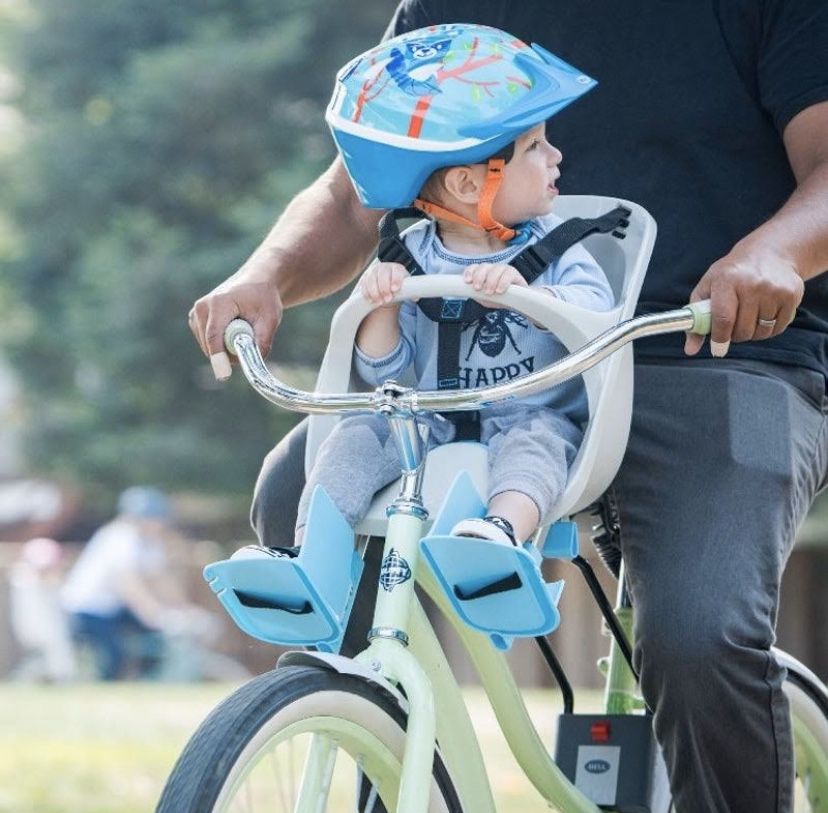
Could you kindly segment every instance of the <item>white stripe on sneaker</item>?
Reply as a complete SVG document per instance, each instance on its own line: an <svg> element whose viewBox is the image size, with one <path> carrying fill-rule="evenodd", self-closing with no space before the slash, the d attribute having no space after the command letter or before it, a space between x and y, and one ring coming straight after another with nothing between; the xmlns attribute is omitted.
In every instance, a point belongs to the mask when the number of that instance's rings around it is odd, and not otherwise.
<svg viewBox="0 0 828 813"><path fill-rule="evenodd" d="M450 533L453 536L460 536L478 538L506 544L511 546L515 544L508 534L502 529L492 522L481 518L464 519L457 523L452 529Z"/></svg>

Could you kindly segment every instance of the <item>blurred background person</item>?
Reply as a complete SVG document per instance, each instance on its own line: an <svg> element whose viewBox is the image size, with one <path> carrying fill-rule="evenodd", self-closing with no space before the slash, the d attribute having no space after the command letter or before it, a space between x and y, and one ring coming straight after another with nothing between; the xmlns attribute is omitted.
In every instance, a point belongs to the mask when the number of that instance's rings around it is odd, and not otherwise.
<svg viewBox="0 0 828 813"><path fill-rule="evenodd" d="M63 682L72 679L76 672L75 656L67 619L60 602L60 589L63 573L63 550L57 542L48 538L34 538L24 543L9 572L9 602L11 629L15 639L23 651L23 658L13 672L16 679L51 682Z"/></svg>
<svg viewBox="0 0 828 813"><path fill-rule="evenodd" d="M171 570L169 548L176 536L172 528L170 503L165 494L154 487L138 486L125 490L118 500L118 515L94 534L69 572L62 591L62 604L69 616L74 640L92 647L99 677L104 680L115 680L124 677L129 655L137 655L138 677L151 675L162 663L167 638L188 630L211 625L212 620L207 612L189 603L181 586Z"/></svg>

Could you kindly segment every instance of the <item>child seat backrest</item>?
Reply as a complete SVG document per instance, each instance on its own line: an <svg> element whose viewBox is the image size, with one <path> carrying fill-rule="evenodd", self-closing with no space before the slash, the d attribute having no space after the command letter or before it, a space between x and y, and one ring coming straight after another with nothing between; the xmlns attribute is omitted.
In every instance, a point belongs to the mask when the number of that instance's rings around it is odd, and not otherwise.
<svg viewBox="0 0 828 813"><path fill-rule="evenodd" d="M608 277L617 305L606 313L587 311L556 299L543 306L531 301L537 297L513 286L503 307L514 307L552 330L571 353L614 325L633 316L656 236L656 222L643 207L625 200L600 196L560 196L555 203L555 213L564 220L573 217L593 218L604 214L620 204L632 210L624 240L605 234L595 234L582 241ZM552 511L554 519L571 515L591 504L607 489L620 464L628 437L632 404L632 348L629 344L584 374L590 418L580 450L573 464L564 494ZM340 306L332 321L330 339L317 380L316 392L345 392L352 388L352 353L356 331L367 310L364 298L356 294ZM430 452L423 487L424 503L432 516L459 469L467 469L481 493L486 494L486 448L474 443L451 443ZM318 448L338 420L337 416L315 415L310 417L305 462L307 472L312 467ZM385 508L398 492L396 483L383 490L375 499L369 514L358 532L380 534L386 520Z"/></svg>

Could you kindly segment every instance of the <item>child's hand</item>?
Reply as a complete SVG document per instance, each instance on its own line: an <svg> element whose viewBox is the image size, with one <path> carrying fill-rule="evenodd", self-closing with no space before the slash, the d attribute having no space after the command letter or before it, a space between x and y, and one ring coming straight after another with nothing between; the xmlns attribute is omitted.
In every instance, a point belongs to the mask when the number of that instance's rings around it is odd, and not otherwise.
<svg viewBox="0 0 828 813"><path fill-rule="evenodd" d="M516 285L528 288L528 284L521 274L511 265L505 264L482 263L469 266L464 272L464 281L471 284L475 290L491 295L504 293L510 285ZM498 307L497 302L481 301L483 305L490 307Z"/></svg>
<svg viewBox="0 0 828 813"><path fill-rule="evenodd" d="M403 281L410 275L404 266L398 263L386 262L377 262L366 269L359 281L359 287L364 297L376 305L386 305L391 302L395 294L399 292Z"/></svg>

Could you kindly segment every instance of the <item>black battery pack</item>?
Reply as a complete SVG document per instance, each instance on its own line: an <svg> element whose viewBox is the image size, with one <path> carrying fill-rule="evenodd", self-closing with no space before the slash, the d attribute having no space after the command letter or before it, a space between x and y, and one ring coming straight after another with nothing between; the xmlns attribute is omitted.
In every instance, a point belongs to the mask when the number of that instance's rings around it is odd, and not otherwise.
<svg viewBox="0 0 828 813"><path fill-rule="evenodd" d="M669 809L670 799L665 766L652 731L652 718L648 715L611 715L561 714L559 720L555 756L556 763L569 780L588 798L601 808L619 813L664 813Z"/></svg>

